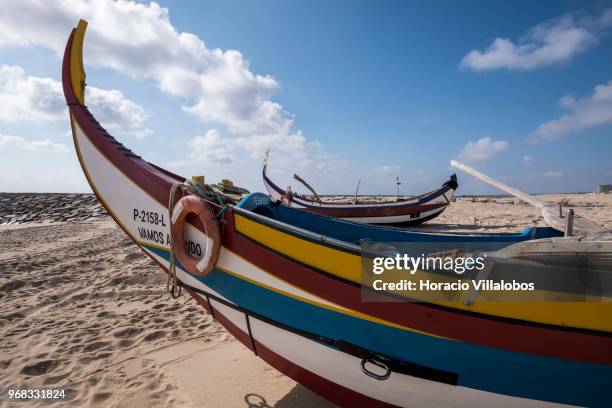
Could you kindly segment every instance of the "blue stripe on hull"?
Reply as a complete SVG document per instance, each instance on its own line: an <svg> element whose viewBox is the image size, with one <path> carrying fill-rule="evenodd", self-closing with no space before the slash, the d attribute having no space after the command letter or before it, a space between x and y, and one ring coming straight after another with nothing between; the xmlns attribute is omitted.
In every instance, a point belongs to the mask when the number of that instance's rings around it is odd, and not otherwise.
<svg viewBox="0 0 612 408"><path fill-rule="evenodd" d="M451 340L443 339L372 322L322 308L279 294L220 271L216 270L204 277L195 277L200 281L234 303L255 313L297 329L330 338L349 342L370 350L401 360L459 374L459 385L487 391L532 399L587 406L610 406L612 402L612 367L514 352ZM166 252L150 248L160 256L169 258Z"/></svg>

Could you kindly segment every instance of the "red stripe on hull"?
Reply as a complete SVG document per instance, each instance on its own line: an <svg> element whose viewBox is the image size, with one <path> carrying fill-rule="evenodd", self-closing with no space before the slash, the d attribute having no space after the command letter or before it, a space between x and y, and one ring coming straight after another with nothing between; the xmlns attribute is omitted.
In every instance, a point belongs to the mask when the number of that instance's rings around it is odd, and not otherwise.
<svg viewBox="0 0 612 408"><path fill-rule="evenodd" d="M195 292L189 289L185 289L192 297L199 304L206 309L208 313L214 316L215 320L219 321L230 333L244 345L252 351L254 351L250 336L234 324L217 309L216 309L200 296Z"/></svg>
<svg viewBox="0 0 612 408"><path fill-rule="evenodd" d="M419 214L425 212L446 207L448 203L439 203L435 204L411 205L393 207L360 207L344 209L325 207L311 207L299 208L302 210L318 214L339 218L350 218L373 217L384 217Z"/></svg>
<svg viewBox="0 0 612 408"><path fill-rule="evenodd" d="M396 406L367 396L356 392L317 375L295 364L278 354L274 352L258 341L254 339L257 355L273 367L284 374L310 389L312 391L341 406L350 407L395 408ZM253 351L251 337L232 322L217 309L213 307L215 319L227 329L229 333L239 340L243 345ZM202 306L210 313L211 311L207 302L194 292L188 289L188 293Z"/></svg>
<svg viewBox="0 0 612 408"><path fill-rule="evenodd" d="M447 310L413 302L384 301L384 295L372 292L372 296L380 296L380 302L361 302L361 288L355 285L313 270L274 253L262 246L239 234L231 234L225 233L224 246L277 277L331 302L356 311L406 327L440 336L477 344L532 354L603 364L612 364L612 337L604 334L587 333L509 321ZM225 228L233 231L234 227L231 217L227 217Z"/></svg>

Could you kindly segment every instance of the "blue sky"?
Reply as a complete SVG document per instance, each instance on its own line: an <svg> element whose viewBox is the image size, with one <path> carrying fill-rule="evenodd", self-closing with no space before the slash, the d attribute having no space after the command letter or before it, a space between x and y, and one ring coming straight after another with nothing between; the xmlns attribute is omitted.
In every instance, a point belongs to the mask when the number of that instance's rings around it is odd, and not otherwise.
<svg viewBox="0 0 612 408"><path fill-rule="evenodd" d="M84 49L89 87L88 106L118 139L147 159L183 175L204 174L213 181L226 177L253 190L261 190L259 155L270 146L270 172L279 183L299 189L290 176L297 171L324 193L350 193L360 178L363 193L394 193L396 176L401 177L403 193L419 193L441 184L452 171L447 163L456 157L491 175L531 192L592 191L596 184L612 183L612 2L488 2L222 1L138 3L99 0L47 3L35 0L9 1L0 20L0 101L6 108L0 115L0 191L89 191L73 152L59 85L61 51L72 26L82 17L90 21ZM460 193L490 193L496 191L460 173Z"/></svg>

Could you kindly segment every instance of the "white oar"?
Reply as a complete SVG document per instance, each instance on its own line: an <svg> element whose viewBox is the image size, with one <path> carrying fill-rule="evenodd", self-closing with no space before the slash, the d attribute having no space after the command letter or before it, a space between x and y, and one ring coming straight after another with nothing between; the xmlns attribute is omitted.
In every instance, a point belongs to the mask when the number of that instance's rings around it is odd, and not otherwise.
<svg viewBox="0 0 612 408"><path fill-rule="evenodd" d="M569 210L562 212L559 205L539 199L515 188L499 181L495 180L488 176L479 172L471 167L451 159L450 165L463 171L485 182L520 199L537 208L548 225L560 231L566 231L567 218L569 214ZM573 229L574 233L581 234L585 234L608 231L607 229L596 223L585 218L574 215L573 226L569 229Z"/></svg>

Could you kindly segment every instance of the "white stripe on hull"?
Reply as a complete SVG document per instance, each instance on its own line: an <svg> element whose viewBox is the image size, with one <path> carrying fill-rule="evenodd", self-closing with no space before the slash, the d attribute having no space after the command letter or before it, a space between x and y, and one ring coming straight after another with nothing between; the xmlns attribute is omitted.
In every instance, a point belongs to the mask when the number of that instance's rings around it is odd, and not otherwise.
<svg viewBox="0 0 612 408"><path fill-rule="evenodd" d="M401 201L389 202L367 203L345 204L336 204L324 202L320 203L316 201L307 201L295 196L291 207L300 208L305 208L305 204L315 207L325 207L338 209L367 208L374 206L379 207L387 207L402 206L408 204L416 204L420 199L406 199ZM445 203L449 202L446 199L450 201L455 191L451 189L440 196L426 202L426 204ZM271 185L264 180L264 185L270 196L273 201L281 201L282 195L275 190Z"/></svg>
<svg viewBox="0 0 612 408"><path fill-rule="evenodd" d="M445 207L441 207L436 209L420 213L419 217L414 217L409 214L396 216L372 217L345 218L342 219L358 223L377 224L388 224L403 223L412 221L416 221L432 215L440 213L444 211Z"/></svg>
<svg viewBox="0 0 612 408"><path fill-rule="evenodd" d="M338 218L358 223L377 224L387 224L402 223L419 220L432 215L441 213L447 207L442 207L420 213L418 217L409 214L393 216L369 217L338 217ZM372 207L372 204L336 205L327 205L315 202L309 202L308 204L313 207L323 207L333 209L348 209ZM453 196L455 190L449 190L440 196L425 203L430 204L449 203ZM264 180L264 184L273 202L282 202L282 196L271 186ZM410 203L410 201L403 201L392 203L380 203L374 205L377 207L386 207L401 206ZM302 209L306 209L309 207L302 205L300 199L294 199L290 205L291 208Z"/></svg>
<svg viewBox="0 0 612 408"><path fill-rule="evenodd" d="M282 195L277 192L274 188L268 184L264 178L264 185L266 189L267 190L268 190L270 196L273 202L280 202L282 198Z"/></svg>
<svg viewBox="0 0 612 408"><path fill-rule="evenodd" d="M361 359L283 329L250 316L251 333L255 339L269 349L292 363L334 383L353 391L384 402L402 407L464 407L468 408L481 407L561 407L562 405L486 392L459 386L454 386L397 373L392 373L389 379L381 381L365 375L360 369ZM230 308L214 301L213 306L247 335L246 315L235 310L227 313Z"/></svg>
<svg viewBox="0 0 612 408"><path fill-rule="evenodd" d="M168 214L168 209L156 201L122 173L102 154L95 147L76 124L75 129L81 155L84 159L85 167L97 190L119 221L136 241L151 244L169 251L170 246L166 244L166 237L170 232ZM347 310L346 308L304 291L270 274L247 261L226 248L222 247L220 256L217 265L221 268L280 291L302 298L339 309ZM164 215L165 225L153 225L141 222L134 217L134 209L149 211L158 214L158 220ZM203 249L206 242L206 236L199 230L187 223L185 237L195 243L199 243ZM190 274L177 267L177 277L188 285L204 290L204 285ZM150 241L141 237L138 228L146 228L155 232L164 237L164 243ZM139 245L168 269L169 264L167 260L157 255L145 246ZM221 294L213 293L221 297Z"/></svg>

